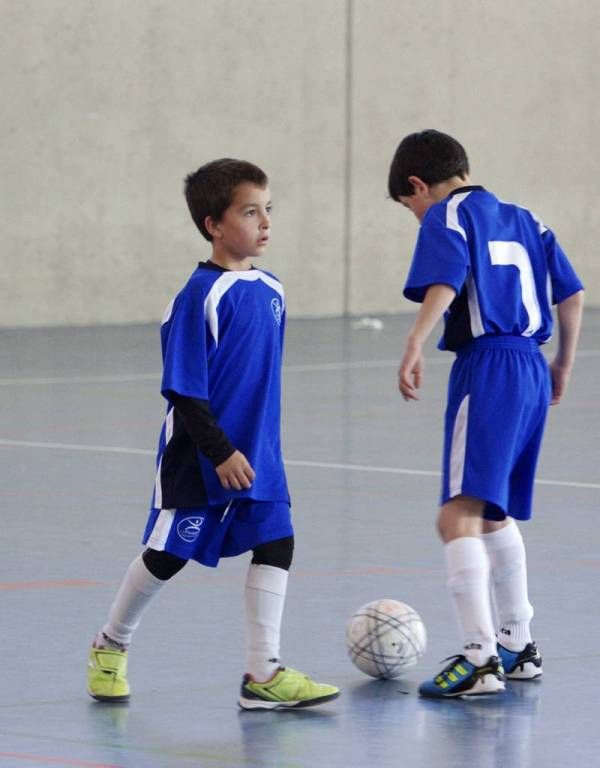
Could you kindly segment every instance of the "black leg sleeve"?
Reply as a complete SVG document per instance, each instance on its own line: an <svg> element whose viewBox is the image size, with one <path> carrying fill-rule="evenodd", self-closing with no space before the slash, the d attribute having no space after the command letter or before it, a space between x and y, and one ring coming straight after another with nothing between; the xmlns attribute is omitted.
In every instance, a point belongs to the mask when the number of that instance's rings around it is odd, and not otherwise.
<svg viewBox="0 0 600 768"><path fill-rule="evenodd" d="M262 564L280 568L284 570L289 570L293 559L294 543L294 537L290 536L262 544L256 547L253 551L252 564Z"/></svg>
<svg viewBox="0 0 600 768"><path fill-rule="evenodd" d="M159 551L147 548L142 555L144 563L152 575L156 578L165 581L170 579L184 567L187 562L187 560L178 557L164 551Z"/></svg>

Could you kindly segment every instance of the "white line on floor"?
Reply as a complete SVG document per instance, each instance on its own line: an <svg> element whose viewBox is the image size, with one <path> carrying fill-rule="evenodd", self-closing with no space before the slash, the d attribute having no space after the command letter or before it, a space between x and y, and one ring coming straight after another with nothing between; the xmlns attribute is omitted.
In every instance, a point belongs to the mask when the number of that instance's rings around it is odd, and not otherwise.
<svg viewBox="0 0 600 768"><path fill-rule="evenodd" d="M285 464L290 467L300 467L348 471L418 476L439 477L441 473L439 471L355 464L324 462L304 460L285 460ZM65 443L34 441L23 441L0 438L0 446L10 447L39 448L50 450L64 450L92 452L155 456L155 451L148 449L141 449L99 445L73 444ZM536 484L543 485L596 490L600 488L600 483L593 483L570 481L537 479Z"/></svg>
<svg viewBox="0 0 600 768"><path fill-rule="evenodd" d="M34 377L6 378L0 379L0 387L35 385L73 384L105 384L150 381L160 381L161 377L160 372L148 372L150 373L52 377ZM327 362L300 364L292 364L284 366L284 372L289 373L320 372L347 370L398 368L401 357L397 359L349 361L341 362ZM426 366L437 365L450 365L454 359L452 355L440 353L440 356L425 358ZM585 358L596 357L600 355L600 350L580 350L577 354L577 358Z"/></svg>

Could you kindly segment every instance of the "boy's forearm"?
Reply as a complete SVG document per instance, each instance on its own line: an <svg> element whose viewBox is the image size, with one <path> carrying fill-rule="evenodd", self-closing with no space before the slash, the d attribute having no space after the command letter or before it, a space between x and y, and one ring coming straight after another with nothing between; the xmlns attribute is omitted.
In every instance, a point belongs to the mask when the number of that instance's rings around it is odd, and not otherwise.
<svg viewBox="0 0 600 768"><path fill-rule="evenodd" d="M558 304L557 308L559 332L559 342L557 354L555 359L558 364L564 367L570 368L573 364L575 357L576 349L580 331L584 299L584 293L582 289Z"/></svg>
<svg viewBox="0 0 600 768"><path fill-rule="evenodd" d="M179 414L189 435L201 452L216 466L227 460L236 450L229 440L226 434L219 425L211 411L208 401L184 396L172 391L169 394L169 398Z"/></svg>
<svg viewBox="0 0 600 768"><path fill-rule="evenodd" d="M418 346L422 346L456 296L455 290L447 284L434 284L428 288L424 299L412 329L409 335L409 340Z"/></svg>

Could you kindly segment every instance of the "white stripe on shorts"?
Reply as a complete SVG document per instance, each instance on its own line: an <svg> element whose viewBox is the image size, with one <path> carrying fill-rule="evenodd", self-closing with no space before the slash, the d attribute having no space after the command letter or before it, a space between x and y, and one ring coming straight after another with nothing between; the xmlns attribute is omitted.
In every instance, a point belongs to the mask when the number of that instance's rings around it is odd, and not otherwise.
<svg viewBox="0 0 600 768"><path fill-rule="evenodd" d="M453 430L450 452L449 467L450 476L449 479L449 493L451 499L462 493L462 484L464 471L469 402L469 395L466 395L459 408L456 415Z"/></svg>
<svg viewBox="0 0 600 768"><path fill-rule="evenodd" d="M162 506L162 486L161 482L162 462L162 456L161 454L155 478L155 489L153 505L156 508L160 509ZM170 408L166 415L165 422L165 450L173 435L174 408Z"/></svg>
<svg viewBox="0 0 600 768"><path fill-rule="evenodd" d="M146 542L146 546L157 551L163 551L174 519L176 509L161 509L151 534Z"/></svg>

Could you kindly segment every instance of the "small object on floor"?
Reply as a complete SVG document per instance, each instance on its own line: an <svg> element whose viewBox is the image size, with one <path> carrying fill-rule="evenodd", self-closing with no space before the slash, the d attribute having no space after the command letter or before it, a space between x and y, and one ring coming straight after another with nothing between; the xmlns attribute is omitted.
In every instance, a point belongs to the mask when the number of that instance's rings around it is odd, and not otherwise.
<svg viewBox="0 0 600 768"><path fill-rule="evenodd" d="M352 328L356 330L366 330L381 331L385 325L381 319L373 317L364 317L356 320L352 323Z"/></svg>

